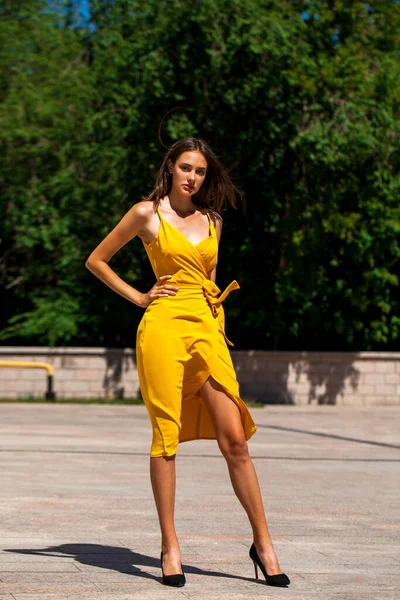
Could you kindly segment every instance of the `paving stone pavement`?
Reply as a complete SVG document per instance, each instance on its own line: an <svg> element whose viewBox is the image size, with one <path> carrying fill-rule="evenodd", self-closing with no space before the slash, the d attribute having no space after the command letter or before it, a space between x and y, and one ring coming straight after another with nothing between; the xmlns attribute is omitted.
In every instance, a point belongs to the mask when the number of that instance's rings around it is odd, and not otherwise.
<svg viewBox="0 0 400 600"><path fill-rule="evenodd" d="M400 456L399 435L399 411L397 407L271 406L250 409L259 428L248 444L260 482L267 519L281 567L291 579L289 588L274 588L254 579L253 565L247 554L253 538L247 516L232 490L227 467L214 440L181 443L177 454L176 524L187 582L183 588L175 589L161 585L159 528L149 475L149 453L151 430L145 406L6 403L0 405L0 599L29 600L234 600L268 598L291 600L400 600L399 477Z"/></svg>

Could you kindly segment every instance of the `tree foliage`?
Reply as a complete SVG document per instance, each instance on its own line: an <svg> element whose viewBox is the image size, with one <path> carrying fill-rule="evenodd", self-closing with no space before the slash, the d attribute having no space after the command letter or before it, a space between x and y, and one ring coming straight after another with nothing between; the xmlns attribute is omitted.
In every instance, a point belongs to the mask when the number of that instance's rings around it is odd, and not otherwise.
<svg viewBox="0 0 400 600"><path fill-rule="evenodd" d="M157 129L164 116L162 134L165 144L190 134L206 138L227 166L235 166L230 175L243 192L243 207L223 214L225 225L221 242L217 281L220 287L236 277L242 289L225 304L236 348L327 350L398 349L400 333L399 299L400 79L400 5L396 2L283 2L276 0L204 0L195 2L136 0L92 0L90 23L82 22L76 1L0 3L0 181L2 233L0 272L4 311L1 339L31 343L132 346L142 311L99 283L84 267L85 258L128 209L151 189L164 152L157 139ZM145 291L155 283L143 248L137 237L114 257L110 264L132 286Z"/></svg>

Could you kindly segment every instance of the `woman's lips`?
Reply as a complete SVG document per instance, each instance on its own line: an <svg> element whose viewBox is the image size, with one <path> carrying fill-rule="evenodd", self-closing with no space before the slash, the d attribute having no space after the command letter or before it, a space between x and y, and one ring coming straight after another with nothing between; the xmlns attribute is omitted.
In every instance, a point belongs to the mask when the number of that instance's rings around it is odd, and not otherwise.
<svg viewBox="0 0 400 600"><path fill-rule="evenodd" d="M194 186L191 186L187 184L184 184L184 188L185 187L191 190L194 189Z"/></svg>

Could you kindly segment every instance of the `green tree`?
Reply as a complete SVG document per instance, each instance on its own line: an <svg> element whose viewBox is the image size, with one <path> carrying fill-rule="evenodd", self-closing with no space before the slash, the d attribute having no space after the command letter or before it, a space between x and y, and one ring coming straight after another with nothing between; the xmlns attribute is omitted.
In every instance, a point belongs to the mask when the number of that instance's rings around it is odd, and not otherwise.
<svg viewBox="0 0 400 600"><path fill-rule="evenodd" d="M1 87L0 130L1 173L0 177L2 240L1 280L7 313L12 315L1 337L6 340L11 334L50 343L75 337L86 317L80 310L79 287L83 249L78 229L76 208L85 204L80 182L83 175L75 150L85 146L86 140L83 124L92 101L91 73L83 59L84 52L81 37L70 30L61 28L59 19L46 11L46 2L8 3L0 27L0 82Z"/></svg>
<svg viewBox="0 0 400 600"><path fill-rule="evenodd" d="M4 334L52 343L134 345L135 329L142 313L99 282L82 266L88 254L134 202L151 189L162 157L156 128L168 112L161 134L166 143L189 134L206 138L227 165L237 165L232 174L247 203L240 210L225 213L218 272L219 287L236 277L242 288L226 305L227 313L235 317L235 347L323 350L397 349L399 336L399 187L400 5L395 2L283 2L258 0L203 0L192 5L179 0L163 3L146 0L91 0L92 27L68 27L59 12L31 10L41 3L29 2L0 22L0 41L11 48L0 57L0 132L3 245L2 275L11 322ZM113 258L112 267L135 287L146 290L154 281L141 243L137 238Z"/></svg>

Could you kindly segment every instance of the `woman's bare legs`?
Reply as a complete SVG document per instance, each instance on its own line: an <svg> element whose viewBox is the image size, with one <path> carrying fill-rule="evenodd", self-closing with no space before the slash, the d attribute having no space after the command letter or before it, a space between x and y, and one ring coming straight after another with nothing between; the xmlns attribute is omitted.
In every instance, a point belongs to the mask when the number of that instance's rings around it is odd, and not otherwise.
<svg viewBox="0 0 400 600"><path fill-rule="evenodd" d="M248 516L253 532L254 543L258 554L269 575L282 573L278 560L276 556L266 521L258 479L251 459L248 452L248 446L244 434L239 408L226 394L223 388L210 376L201 389L201 394L208 408L213 421L219 447L226 460L232 485L237 496Z"/></svg>
<svg viewBox="0 0 400 600"><path fill-rule="evenodd" d="M182 573L181 564L181 554L174 524L174 514L176 482L175 459L176 455L171 456L159 457L150 457L150 477L161 530L164 574L167 575Z"/></svg>

